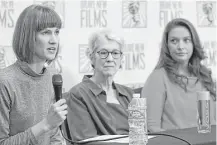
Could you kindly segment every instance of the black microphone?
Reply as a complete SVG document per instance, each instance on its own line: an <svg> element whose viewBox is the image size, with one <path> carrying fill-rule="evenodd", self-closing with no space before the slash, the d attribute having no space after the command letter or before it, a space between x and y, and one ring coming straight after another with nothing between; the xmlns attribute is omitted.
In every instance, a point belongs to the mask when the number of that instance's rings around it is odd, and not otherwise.
<svg viewBox="0 0 217 145"><path fill-rule="evenodd" d="M52 76L52 82L54 89L55 97L56 101L60 100L62 97L62 85L63 81L62 80L62 76L60 74L56 74ZM75 144L74 143L71 139L71 137L69 129L67 120L64 120L65 128L68 138L65 137L62 130L62 126L60 125L59 127L62 134L65 139L71 143Z"/></svg>
<svg viewBox="0 0 217 145"><path fill-rule="evenodd" d="M53 74L52 81L54 89L55 97L56 101L60 100L62 97L62 85L63 81L62 80L62 76L59 74L55 74L54 76Z"/></svg>
<svg viewBox="0 0 217 145"><path fill-rule="evenodd" d="M53 74L52 81L54 89L55 97L56 101L59 101L62 97L62 76L59 74L55 74L54 76ZM59 127L60 127L60 130L62 130L61 124Z"/></svg>

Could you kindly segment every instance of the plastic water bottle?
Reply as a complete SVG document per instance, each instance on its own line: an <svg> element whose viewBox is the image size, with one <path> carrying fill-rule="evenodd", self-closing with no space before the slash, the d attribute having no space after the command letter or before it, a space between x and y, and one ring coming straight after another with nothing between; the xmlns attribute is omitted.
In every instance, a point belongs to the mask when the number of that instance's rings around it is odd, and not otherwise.
<svg viewBox="0 0 217 145"><path fill-rule="evenodd" d="M200 91L198 92L197 93L197 97L198 113L198 128L197 126L198 133L209 133L211 132L211 128L210 113L210 93L207 91Z"/></svg>
<svg viewBox="0 0 217 145"><path fill-rule="evenodd" d="M131 101L128 106L128 110L129 116L128 114L129 132L129 145L146 145L148 141L147 129L146 106L146 98L140 98L140 94L134 94L133 97L132 101Z"/></svg>

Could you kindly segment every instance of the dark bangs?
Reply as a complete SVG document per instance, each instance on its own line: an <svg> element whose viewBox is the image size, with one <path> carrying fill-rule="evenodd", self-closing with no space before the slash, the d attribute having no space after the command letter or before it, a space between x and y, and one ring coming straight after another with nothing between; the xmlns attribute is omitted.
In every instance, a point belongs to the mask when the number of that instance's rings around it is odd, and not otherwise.
<svg viewBox="0 0 217 145"><path fill-rule="evenodd" d="M46 28L51 28L56 27L60 29L62 25L61 19L59 15L53 10L45 6L41 9L40 13L37 13L38 16L34 17L36 18L35 21L36 27L35 29L37 32L42 30Z"/></svg>

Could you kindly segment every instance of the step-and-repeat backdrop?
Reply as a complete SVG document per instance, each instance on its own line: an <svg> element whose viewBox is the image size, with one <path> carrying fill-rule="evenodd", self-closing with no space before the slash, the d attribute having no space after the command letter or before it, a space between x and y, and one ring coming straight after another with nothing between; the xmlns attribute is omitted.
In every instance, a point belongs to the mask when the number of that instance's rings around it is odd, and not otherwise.
<svg viewBox="0 0 217 145"><path fill-rule="evenodd" d="M52 65L62 74L64 81L63 85L64 91L68 91L73 86L82 80L83 75L92 73L92 69L89 61L85 54L85 49L87 48L88 38L91 33L99 29L108 28L112 29L116 34L124 38L125 42L125 47L122 68L115 76L115 81L129 86L135 88L142 86L155 66L159 56L161 38L165 26L171 19L181 17L190 20L196 28L199 34L207 56L207 58L203 63L213 70L214 78L216 75L216 58L217 52L216 37L216 1L200 1L186 0L182 1L160 0L109 0L51 0L47 1L43 0L0 0L0 69L1 69L11 64L16 60L11 47L13 33L16 21L19 15L24 8L34 3L46 5L56 10L62 19L64 25L60 32L61 46L61 51L57 61Z"/></svg>

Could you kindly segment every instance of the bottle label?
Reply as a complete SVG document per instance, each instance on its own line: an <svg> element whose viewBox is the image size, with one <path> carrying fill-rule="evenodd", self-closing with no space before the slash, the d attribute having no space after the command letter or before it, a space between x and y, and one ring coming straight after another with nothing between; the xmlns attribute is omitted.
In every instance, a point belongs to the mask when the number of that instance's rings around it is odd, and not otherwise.
<svg viewBox="0 0 217 145"><path fill-rule="evenodd" d="M128 113L129 113L128 116L129 114L128 118L131 119L131 118L134 119L145 119L146 115L145 112L146 114L146 110L141 108L136 108L138 109L134 108L129 108Z"/></svg>
<svg viewBox="0 0 217 145"><path fill-rule="evenodd" d="M140 109L136 110L136 109L134 110L129 110L129 114L128 119L129 127L137 128L141 128L144 129L146 125L146 110L144 109Z"/></svg>
<svg viewBox="0 0 217 145"><path fill-rule="evenodd" d="M198 126L199 128L208 129L210 128L210 100L198 100Z"/></svg>
<svg viewBox="0 0 217 145"><path fill-rule="evenodd" d="M133 98L128 107L128 115L129 133L129 145L143 145L147 144L148 140L147 131L146 111L146 99L144 98Z"/></svg>

